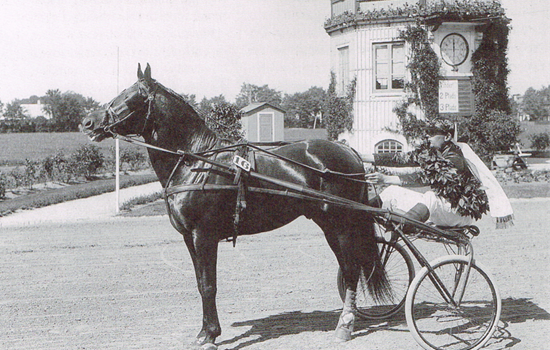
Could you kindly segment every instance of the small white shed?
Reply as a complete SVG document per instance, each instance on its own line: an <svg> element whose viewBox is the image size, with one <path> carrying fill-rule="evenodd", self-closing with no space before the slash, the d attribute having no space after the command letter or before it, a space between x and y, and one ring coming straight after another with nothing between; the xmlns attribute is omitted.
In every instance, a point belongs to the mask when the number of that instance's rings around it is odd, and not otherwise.
<svg viewBox="0 0 550 350"><path fill-rule="evenodd" d="M241 121L245 137L249 142L263 142L284 141L284 119L285 111L266 102L259 103L253 103L240 110L243 113Z"/></svg>

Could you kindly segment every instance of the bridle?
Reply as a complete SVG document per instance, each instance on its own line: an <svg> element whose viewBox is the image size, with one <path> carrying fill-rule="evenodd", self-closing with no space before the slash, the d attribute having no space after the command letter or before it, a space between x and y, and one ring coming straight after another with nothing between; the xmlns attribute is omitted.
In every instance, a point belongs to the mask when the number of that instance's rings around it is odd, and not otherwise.
<svg viewBox="0 0 550 350"><path fill-rule="evenodd" d="M143 126L141 131L134 134L137 136L143 136L150 123L154 104L156 96L156 83L152 92L148 91L147 89L142 88L142 84L138 80L138 92L131 95L126 98L121 105L113 107L116 98L109 103L106 109L107 114L101 123L108 123L104 128L105 132L109 133L115 137L121 137L116 131L116 127L122 123L127 121L137 113L142 108L136 108L132 109L130 105L135 105L138 103L147 103L147 112ZM130 111L127 115L121 118L120 114L126 110ZM141 90L146 90L144 94Z"/></svg>

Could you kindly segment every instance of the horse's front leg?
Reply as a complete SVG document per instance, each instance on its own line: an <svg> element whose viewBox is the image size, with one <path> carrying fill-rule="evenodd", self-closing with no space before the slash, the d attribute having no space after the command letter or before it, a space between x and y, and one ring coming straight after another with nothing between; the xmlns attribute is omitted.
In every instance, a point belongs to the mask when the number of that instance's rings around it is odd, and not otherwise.
<svg viewBox="0 0 550 350"><path fill-rule="evenodd" d="M221 328L218 317L216 303L216 297L217 287L216 280L217 278L216 273L217 255L218 241L215 239L210 239L199 234L195 234L193 238L189 236L184 238L190 251L195 269L198 289L202 298L203 314L203 321L202 328L197 337L197 344L202 345L202 349L216 349L215 340L221 333Z"/></svg>

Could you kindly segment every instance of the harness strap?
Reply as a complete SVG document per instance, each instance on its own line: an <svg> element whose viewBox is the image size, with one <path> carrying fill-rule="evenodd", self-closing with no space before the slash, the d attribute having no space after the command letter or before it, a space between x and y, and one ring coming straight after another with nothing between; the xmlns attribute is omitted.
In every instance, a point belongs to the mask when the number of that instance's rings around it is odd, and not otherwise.
<svg viewBox="0 0 550 350"><path fill-rule="evenodd" d="M240 166L236 166L235 176L234 179L234 183L238 188L237 194L235 211L234 218L234 230L232 240L234 246L236 245L237 237L239 233L239 226L242 214L246 208L246 192L247 188L243 174L244 169ZM235 151L235 157L240 157L244 159L248 158L248 147L246 144L241 147Z"/></svg>

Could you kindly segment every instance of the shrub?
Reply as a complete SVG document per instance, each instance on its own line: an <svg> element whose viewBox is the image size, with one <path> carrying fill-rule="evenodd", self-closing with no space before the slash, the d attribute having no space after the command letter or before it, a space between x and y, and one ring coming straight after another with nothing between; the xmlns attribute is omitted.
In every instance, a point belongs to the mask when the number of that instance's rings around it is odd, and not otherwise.
<svg viewBox="0 0 550 350"><path fill-rule="evenodd" d="M47 179L51 181L57 181L66 183L70 181L73 175L69 165L69 162L63 153L60 151L53 156L49 156L45 158L42 162L41 167L42 172Z"/></svg>
<svg viewBox="0 0 550 350"><path fill-rule="evenodd" d="M473 116L465 120L459 127L460 137L470 144L474 150L484 161L488 162L492 159L493 155L502 152L507 153L517 142L520 131L519 121L511 115L501 111L491 111L488 115L482 116Z"/></svg>
<svg viewBox="0 0 550 350"><path fill-rule="evenodd" d="M7 177L4 173L0 172L0 199L4 199L6 195L7 183Z"/></svg>
<svg viewBox="0 0 550 350"><path fill-rule="evenodd" d="M121 150L120 155L120 160L121 164L127 164L129 170L135 171L144 168L147 162L147 157L143 153L136 149L131 148Z"/></svg>
<svg viewBox="0 0 550 350"><path fill-rule="evenodd" d="M243 140L242 123L241 125L242 112L238 109L236 105L222 100L221 102L215 103L207 114L205 120L207 127L213 131L218 137L236 142Z"/></svg>
<svg viewBox="0 0 550 350"><path fill-rule="evenodd" d="M10 187L15 188L20 187L24 185L24 171L20 168L22 167L16 167L10 171L9 175L12 179L12 186Z"/></svg>
<svg viewBox="0 0 550 350"><path fill-rule="evenodd" d="M97 146L93 145L84 144L73 153L70 158L70 166L73 172L77 177L82 176L87 179L91 179L93 175L97 173L97 171L103 167L104 163L104 157L100 150Z"/></svg>
<svg viewBox="0 0 550 350"><path fill-rule="evenodd" d="M402 153L375 153L374 156L375 161L374 164L375 166L390 167L412 167L419 165L415 163L408 158L406 154Z"/></svg>
<svg viewBox="0 0 550 350"><path fill-rule="evenodd" d="M30 189L32 189L34 184L35 184L40 177L40 171L39 162L26 159L25 162L25 166L23 174L23 181L24 185Z"/></svg>
<svg viewBox="0 0 550 350"><path fill-rule="evenodd" d="M548 133L540 133L538 134L533 134L529 135L529 139L531 142L531 148L541 152L547 149L550 145L550 134Z"/></svg>

